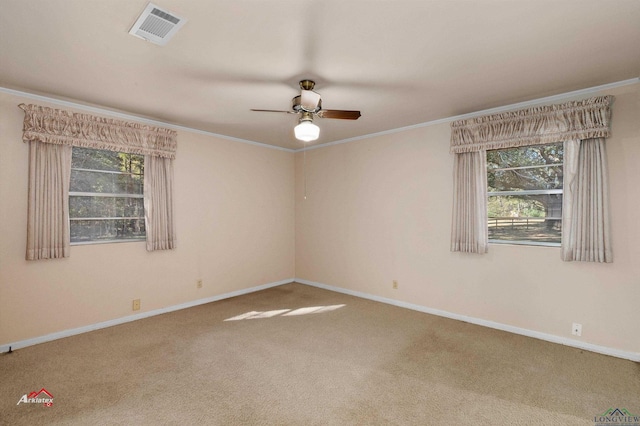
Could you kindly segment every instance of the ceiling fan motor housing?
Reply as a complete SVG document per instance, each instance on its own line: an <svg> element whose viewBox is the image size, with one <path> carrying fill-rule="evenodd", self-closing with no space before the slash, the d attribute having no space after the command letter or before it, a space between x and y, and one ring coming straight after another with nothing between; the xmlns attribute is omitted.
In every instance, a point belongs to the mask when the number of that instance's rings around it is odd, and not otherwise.
<svg viewBox="0 0 640 426"><path fill-rule="evenodd" d="M306 112L304 111L315 113L319 112L322 108L322 102L323 101L319 100L317 106L314 110L310 111L305 110L302 106L301 103L301 95L298 95L292 99L292 110L296 112Z"/></svg>

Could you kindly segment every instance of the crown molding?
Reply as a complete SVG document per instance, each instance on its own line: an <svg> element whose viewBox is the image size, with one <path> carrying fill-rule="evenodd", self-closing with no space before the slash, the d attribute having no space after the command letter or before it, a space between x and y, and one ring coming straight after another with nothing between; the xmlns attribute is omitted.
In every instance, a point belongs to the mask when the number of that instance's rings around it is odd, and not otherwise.
<svg viewBox="0 0 640 426"><path fill-rule="evenodd" d="M299 152L306 151L372 138L440 124L482 116L517 110L549 103L562 101L573 97L591 95L601 91L640 83L640 77L578 90L550 96L522 102L478 111L460 115L439 119L417 124L384 131L355 137L307 147L294 150L294 152Z"/></svg>
<svg viewBox="0 0 640 426"><path fill-rule="evenodd" d="M97 114L111 116L109 117L127 120L133 120L140 123L170 128L174 130L180 130L213 137L256 146L288 152L295 152L295 150L250 140L242 139L189 127L137 116L129 113L114 111L104 108L93 106L84 105L76 102L58 99L51 97L8 88L0 86L0 93L4 93L22 97L36 101L45 102L57 105L76 109Z"/></svg>
<svg viewBox="0 0 640 426"><path fill-rule="evenodd" d="M450 122L460 120L521 109L539 105L545 103L561 101L572 97L590 95L600 91L636 84L640 83L640 77L638 77L560 94L478 111L397 128L335 141L297 149L286 148L255 141L238 138L152 119L139 117L132 114L110 110L98 107L85 105L79 103L7 88L0 86L0 93L5 93L38 101L45 102L121 119L130 120L152 125L167 127L176 130L180 130L246 144L293 153L312 150L377 137Z"/></svg>

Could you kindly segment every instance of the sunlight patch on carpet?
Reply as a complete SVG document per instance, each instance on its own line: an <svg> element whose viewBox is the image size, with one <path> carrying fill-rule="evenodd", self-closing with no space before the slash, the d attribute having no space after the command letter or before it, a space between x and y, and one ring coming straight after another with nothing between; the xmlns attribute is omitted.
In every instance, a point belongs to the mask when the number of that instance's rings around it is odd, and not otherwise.
<svg viewBox="0 0 640 426"><path fill-rule="evenodd" d="M249 319L271 318L277 316L296 316L321 313L333 311L346 306L344 303L339 305L319 306L300 308L294 310L288 309L265 311L252 311L223 320L225 321L233 321Z"/></svg>
<svg viewBox="0 0 640 426"><path fill-rule="evenodd" d="M340 304L342 305L321 306L301 308L295 310L282 315L285 316L295 316L300 315L313 314L327 312L335 310L345 306L344 304Z"/></svg>

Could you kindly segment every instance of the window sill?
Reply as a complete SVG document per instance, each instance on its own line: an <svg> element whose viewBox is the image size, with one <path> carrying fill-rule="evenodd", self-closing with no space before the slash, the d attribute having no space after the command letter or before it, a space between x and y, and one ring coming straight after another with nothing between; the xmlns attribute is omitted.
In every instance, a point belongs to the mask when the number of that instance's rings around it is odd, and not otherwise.
<svg viewBox="0 0 640 426"><path fill-rule="evenodd" d="M550 247L561 248L561 243L543 242L519 241L514 241L492 240L487 241L491 244L506 245L532 246L541 247Z"/></svg>
<svg viewBox="0 0 640 426"><path fill-rule="evenodd" d="M88 245L109 244L116 243L141 242L145 242L145 238L137 238L135 239L130 239L108 240L91 241L71 242L70 244L71 246Z"/></svg>

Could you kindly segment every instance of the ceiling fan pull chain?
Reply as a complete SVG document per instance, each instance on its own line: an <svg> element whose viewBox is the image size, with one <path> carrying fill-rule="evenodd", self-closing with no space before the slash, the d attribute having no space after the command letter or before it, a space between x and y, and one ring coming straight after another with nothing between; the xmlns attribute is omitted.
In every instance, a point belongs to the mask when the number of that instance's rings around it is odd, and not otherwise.
<svg viewBox="0 0 640 426"><path fill-rule="evenodd" d="M303 168L304 192L304 200L308 199L307 198L307 188L306 169L306 149L304 149L303 152Z"/></svg>

